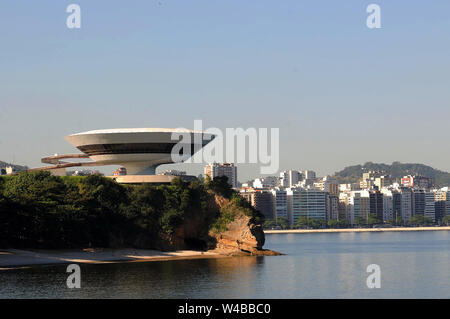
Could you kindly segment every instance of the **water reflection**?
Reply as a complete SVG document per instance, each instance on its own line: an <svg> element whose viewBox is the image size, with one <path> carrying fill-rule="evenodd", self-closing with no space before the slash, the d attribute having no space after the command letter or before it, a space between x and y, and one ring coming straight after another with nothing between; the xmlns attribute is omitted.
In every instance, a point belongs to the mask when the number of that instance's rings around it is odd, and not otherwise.
<svg viewBox="0 0 450 319"><path fill-rule="evenodd" d="M66 266L37 267L28 269L0 271L0 298L31 298L35 297L78 298L450 298L450 279L448 269L450 258L450 232L437 232L380 233L281 234L267 236L267 247L288 254L283 256L223 258L94 265L81 265L82 275L82 289L66 289ZM366 267L374 263L381 266L381 289L368 289L366 285L367 276Z"/></svg>
<svg viewBox="0 0 450 319"><path fill-rule="evenodd" d="M2 283L0 290L0 297L12 297L31 298L36 297L83 298L190 298L211 295L211 290L218 290L230 296L230 298L237 297L241 294L252 294L258 275L256 268L264 263L264 259L260 257L235 257L231 258L205 259L113 264L91 265L81 265L82 279L82 289L66 289L66 266L44 266L26 269L12 270L0 272L0 279Z"/></svg>

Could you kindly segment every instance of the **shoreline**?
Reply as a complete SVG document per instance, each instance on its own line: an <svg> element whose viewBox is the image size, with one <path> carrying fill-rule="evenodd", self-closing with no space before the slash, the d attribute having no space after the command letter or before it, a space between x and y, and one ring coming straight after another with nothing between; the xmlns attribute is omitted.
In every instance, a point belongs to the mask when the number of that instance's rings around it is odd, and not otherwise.
<svg viewBox="0 0 450 319"><path fill-rule="evenodd" d="M183 250L170 252L166 252L154 250L123 248L123 249L97 248L89 248L87 249L63 249L55 250L33 249L0 249L0 270L6 270L26 268L34 266L57 265L77 263L82 264L98 264L127 263L161 261L200 259L223 258L235 256L228 251L220 251L216 250L205 251ZM322 233L382 232L428 231L450 231L450 226L444 226L440 227L404 227L382 228L359 228L337 229L300 229L278 230L264 230L265 235L276 234L299 234Z"/></svg>
<svg viewBox="0 0 450 319"><path fill-rule="evenodd" d="M389 232L420 231L450 231L450 226L443 226L441 227L403 227L381 228L355 228L333 229L299 229L277 230L264 230L264 234L279 234L302 233L333 233L356 232Z"/></svg>
<svg viewBox="0 0 450 319"><path fill-rule="evenodd" d="M0 249L0 270L5 270L25 268L32 266L38 266L79 263L80 264L99 264L122 263L147 262L160 261L198 259L219 258L230 257L225 254L209 251L201 251L185 250L169 252L164 252L155 250L135 249L108 249L96 248L94 249L75 249L53 250L42 250L36 249L30 250L8 249Z"/></svg>

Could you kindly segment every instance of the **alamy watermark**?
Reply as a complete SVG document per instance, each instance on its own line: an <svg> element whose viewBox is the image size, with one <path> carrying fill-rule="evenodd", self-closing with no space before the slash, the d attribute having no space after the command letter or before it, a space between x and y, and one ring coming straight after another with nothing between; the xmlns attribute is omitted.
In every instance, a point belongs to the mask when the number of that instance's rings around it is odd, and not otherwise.
<svg viewBox="0 0 450 319"><path fill-rule="evenodd" d="M69 266L68 264L66 271L67 273L71 273L68 277L66 281L66 284L69 289L77 288L81 288L81 270L79 265L75 264L70 264Z"/></svg>
<svg viewBox="0 0 450 319"><path fill-rule="evenodd" d="M203 124L201 120L194 120L194 134L189 133L187 129L181 128L171 134L171 140L177 142L173 148L171 154L172 161L176 163L211 163L216 162L243 163L260 164L260 174L274 174L278 172L279 168L279 128L248 128L244 130L243 128L226 128L224 133L221 129L213 127L203 130ZM209 144L203 148L205 143Z"/></svg>
<svg viewBox="0 0 450 319"><path fill-rule="evenodd" d="M381 269L379 265L375 264L371 264L367 266L366 271L368 273L372 273L367 277L366 281L366 284L369 289L380 288L381 288Z"/></svg>
<svg viewBox="0 0 450 319"><path fill-rule="evenodd" d="M366 24L369 29L377 29L381 28L381 9L379 5L377 4L371 4L367 6L366 11L369 15L366 20Z"/></svg>
<svg viewBox="0 0 450 319"><path fill-rule="evenodd" d="M81 29L81 7L77 4L69 4L66 9L66 13L70 13L66 20L66 24L67 28L72 29ZM366 26L370 29L381 29L381 7L377 4L369 4L366 9L366 13L370 13L366 20Z"/></svg>
<svg viewBox="0 0 450 319"><path fill-rule="evenodd" d="M79 5L77 4L71 4L67 6L66 11L66 12L71 14L66 18L66 24L67 28L72 29L77 29L81 28L81 9Z"/></svg>

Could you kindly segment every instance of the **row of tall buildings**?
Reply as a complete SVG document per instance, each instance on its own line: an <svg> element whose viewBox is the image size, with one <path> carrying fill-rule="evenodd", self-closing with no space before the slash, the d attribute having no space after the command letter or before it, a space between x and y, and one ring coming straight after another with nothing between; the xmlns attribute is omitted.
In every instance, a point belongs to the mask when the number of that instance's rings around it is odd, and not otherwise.
<svg viewBox="0 0 450 319"><path fill-rule="evenodd" d="M226 176L230 185L234 188L268 219L286 218L293 227L301 217L325 221L334 220L348 225L352 225L369 222L369 218L378 222L397 221L409 222L413 216L418 215L429 218L432 222L438 222L445 216L450 214L450 190L446 188L439 189L433 188L433 180L427 177L415 175L410 175L397 179L383 173L372 171L363 173L359 181L351 184L339 184L335 178L328 176L319 179L313 170L289 170L281 172L278 176L269 176L258 178L250 182L239 185L237 177L237 167L232 163L212 163L205 166L204 175L213 179L219 176ZM183 176L187 173L181 171L169 170L159 174ZM116 170L115 175L126 174L124 170Z"/></svg>
<svg viewBox="0 0 450 319"><path fill-rule="evenodd" d="M290 170L281 172L278 177L273 176L258 178L251 182L242 185L240 192L253 206L270 219L286 218L293 227L302 216L311 219L319 219L325 221L334 220L343 222L344 224L353 225L371 221L380 223L392 221L408 223L414 215L420 215L434 222L441 221L443 217L450 214L450 192L448 187L437 189L433 187L433 180L427 177L415 175L409 175L399 179L395 179L381 172L371 172L363 173L359 182L351 184L339 184L337 180L329 176L317 178L314 171L305 171Z"/></svg>
<svg viewBox="0 0 450 319"><path fill-rule="evenodd" d="M204 175L209 176L212 180L216 177L222 176L226 176L228 178L228 182L231 186L233 188L238 188L237 171L237 167L232 163L211 163L207 165L206 165L204 169Z"/></svg>

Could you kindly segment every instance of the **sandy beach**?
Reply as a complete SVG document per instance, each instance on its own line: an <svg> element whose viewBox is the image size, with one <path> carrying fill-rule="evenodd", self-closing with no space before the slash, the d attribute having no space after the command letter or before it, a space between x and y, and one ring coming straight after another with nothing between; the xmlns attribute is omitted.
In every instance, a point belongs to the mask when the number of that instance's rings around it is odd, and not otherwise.
<svg viewBox="0 0 450 319"><path fill-rule="evenodd" d="M267 234L276 234L299 233L330 233L353 232L381 232L404 231L450 231L450 226L444 226L442 227L403 227L381 228L362 228L340 229L303 229L281 230L265 230L264 233Z"/></svg>
<svg viewBox="0 0 450 319"><path fill-rule="evenodd" d="M222 258L229 257L226 253L218 251L205 251L207 252L189 250L185 250L170 252L164 252L155 250L135 249L130 248L126 249L116 249L91 248L87 249L47 250L38 250L0 249L0 270L4 270L41 265L64 264L76 263L85 264L121 263L130 262L141 262L162 261L191 259ZM450 226L443 227L406 227L384 228L365 228L343 229L305 229L283 230L264 230L265 234L314 233L333 233L356 232L377 232L410 231L450 231Z"/></svg>
<svg viewBox="0 0 450 319"><path fill-rule="evenodd" d="M95 264L125 262L142 262L206 258L219 258L226 257L225 255L213 252L206 252L187 250L169 252L165 252L153 250L133 249L81 249L59 250L28 250L9 249L5 250L0 250L0 270L36 265L65 264L75 263L86 264Z"/></svg>

